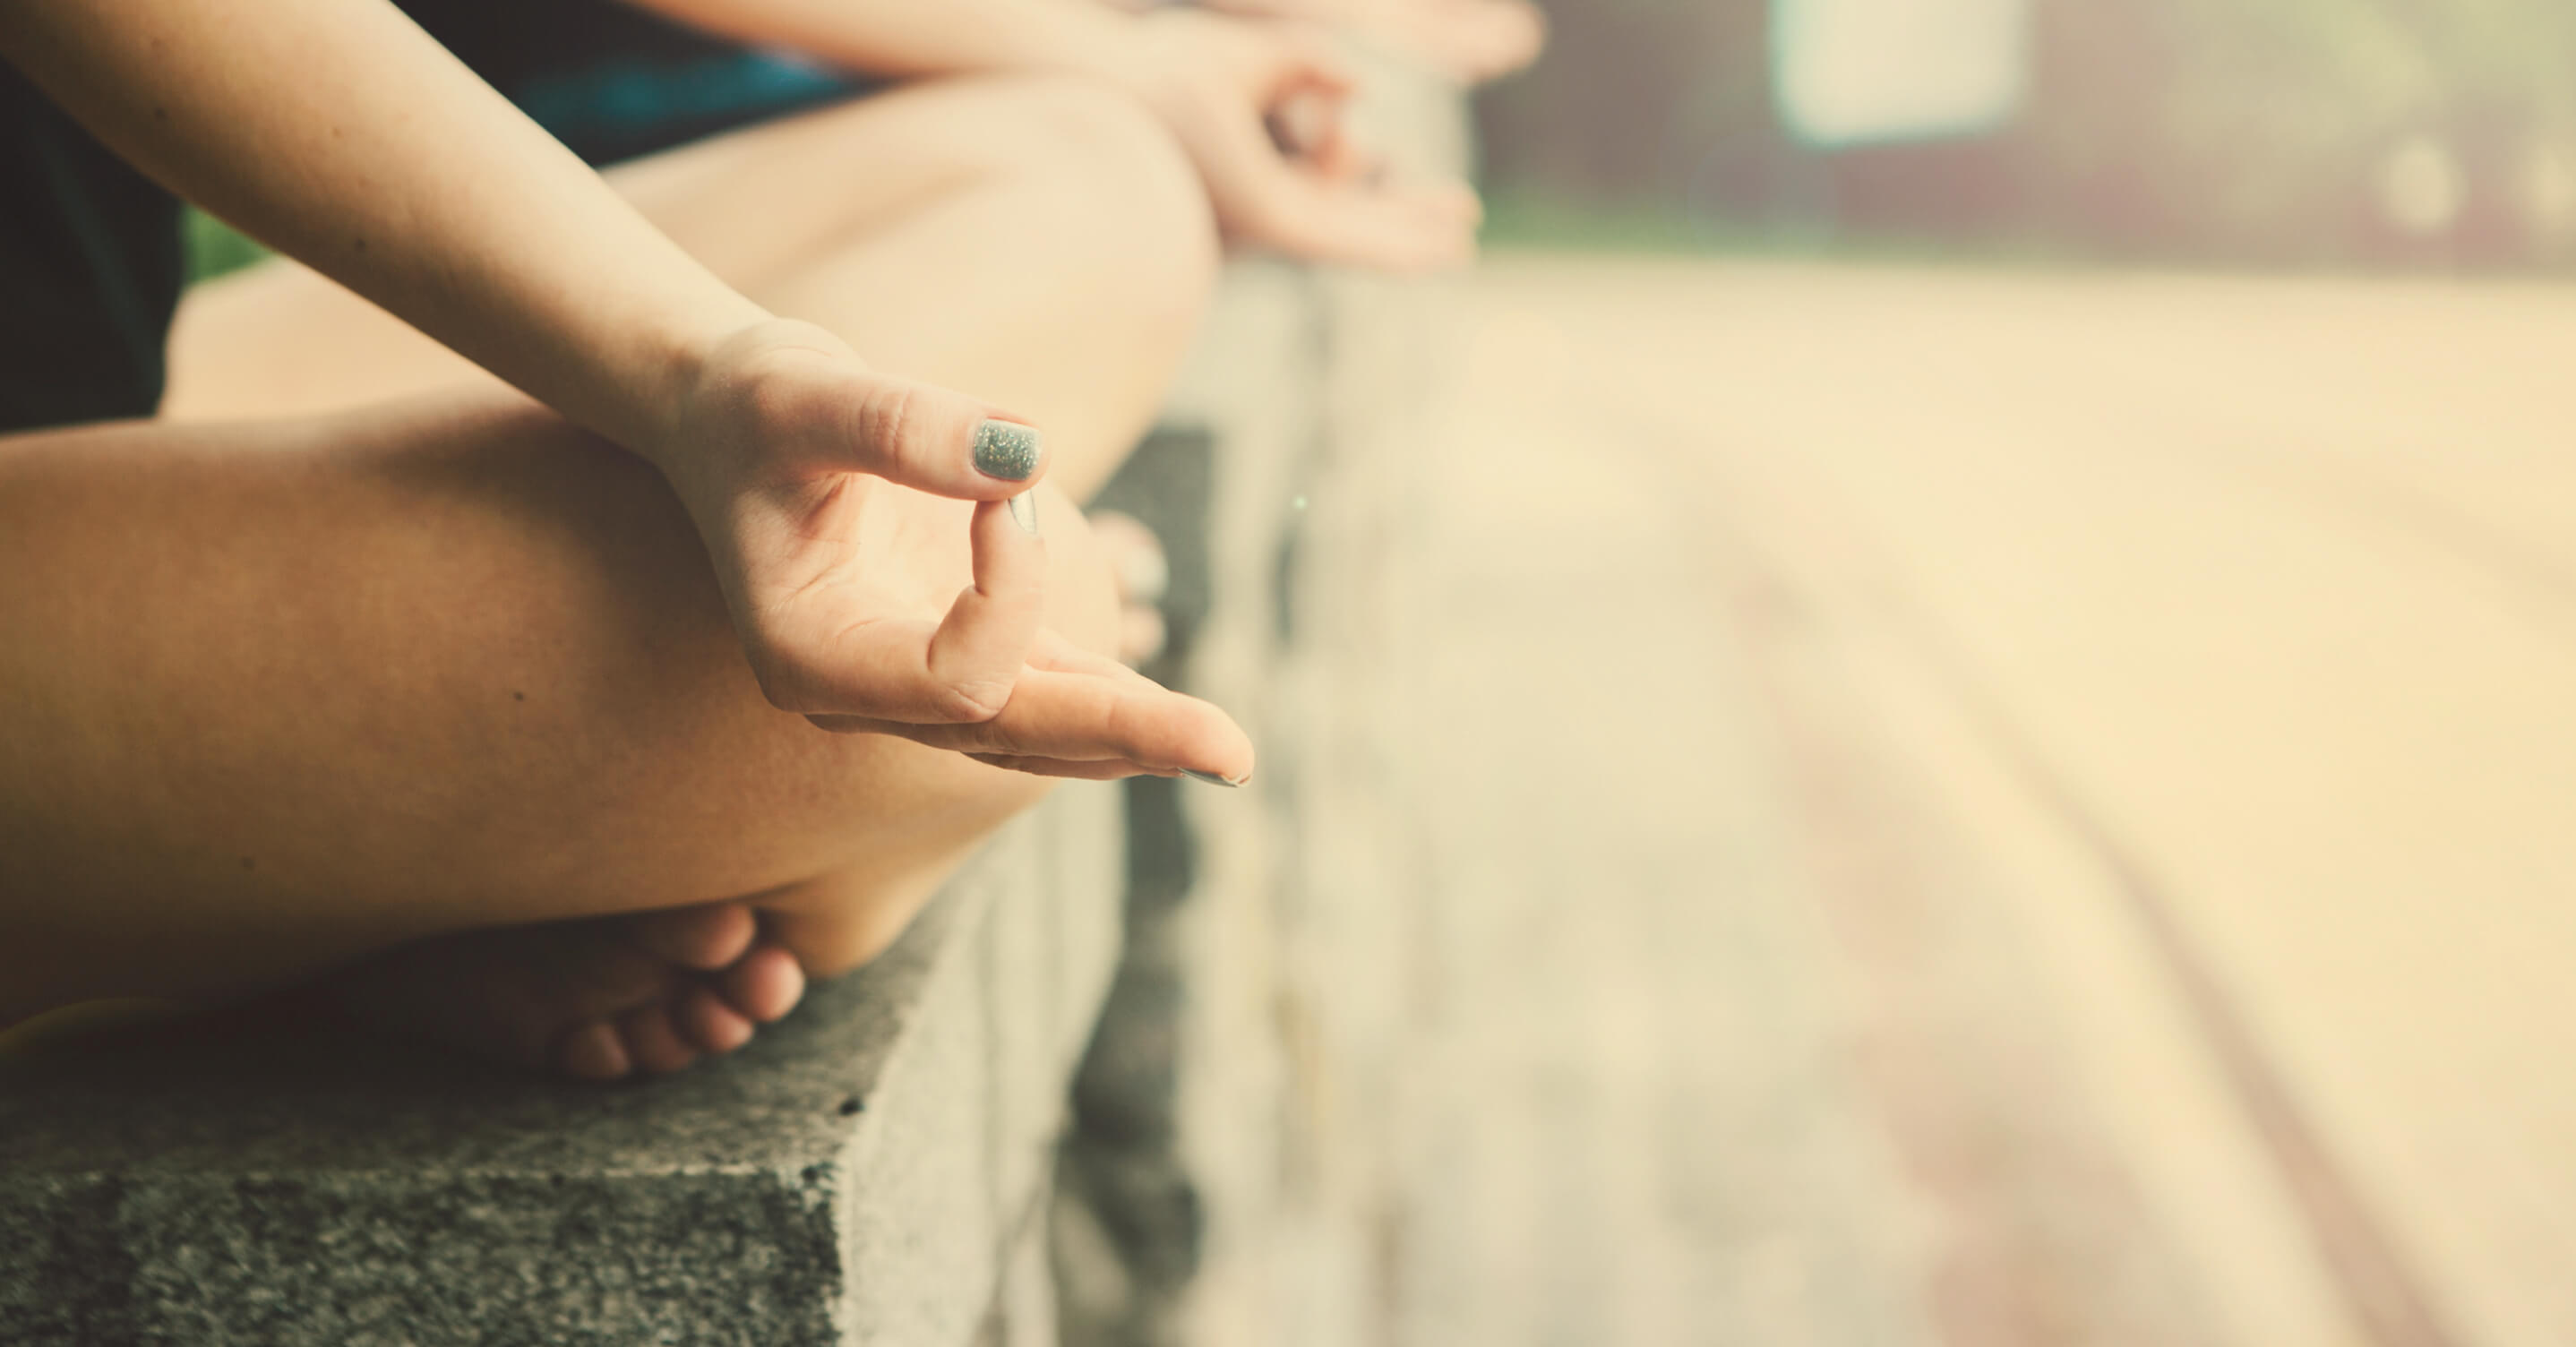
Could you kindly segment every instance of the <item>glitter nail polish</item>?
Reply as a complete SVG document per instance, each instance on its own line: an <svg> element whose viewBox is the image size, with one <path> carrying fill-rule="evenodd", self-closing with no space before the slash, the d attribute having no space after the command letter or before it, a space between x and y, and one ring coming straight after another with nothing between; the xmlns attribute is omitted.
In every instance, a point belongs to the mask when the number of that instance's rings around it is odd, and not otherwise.
<svg viewBox="0 0 2576 1347"><path fill-rule="evenodd" d="M1035 475L1042 453L1041 437L1033 427L999 420L985 420L977 427L973 441L973 462L976 469L986 476L1008 481L1025 481Z"/></svg>

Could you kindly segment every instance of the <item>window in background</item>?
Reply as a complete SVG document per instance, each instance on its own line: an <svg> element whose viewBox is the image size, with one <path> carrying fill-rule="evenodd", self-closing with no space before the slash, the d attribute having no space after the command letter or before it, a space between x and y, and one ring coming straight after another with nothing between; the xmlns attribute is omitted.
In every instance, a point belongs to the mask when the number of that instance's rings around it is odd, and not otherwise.
<svg viewBox="0 0 2576 1347"><path fill-rule="evenodd" d="M2019 111L2027 83L2029 0L1773 0L1772 51L1774 86L1782 117L1794 135L1812 146L1831 147L1977 133L2001 127Z"/></svg>

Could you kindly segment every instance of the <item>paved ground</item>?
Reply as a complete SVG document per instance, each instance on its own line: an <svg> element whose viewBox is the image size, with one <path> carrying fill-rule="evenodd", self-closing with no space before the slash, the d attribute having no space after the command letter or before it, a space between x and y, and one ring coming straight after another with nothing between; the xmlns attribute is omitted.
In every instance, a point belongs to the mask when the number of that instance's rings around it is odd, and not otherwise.
<svg viewBox="0 0 2576 1347"><path fill-rule="evenodd" d="M1388 666L1412 788L1434 802L1421 846L1413 1047L1377 1283L1404 1342L2566 1345L2576 1336L2576 290L1502 257L1469 289L1458 364L1421 446L1445 480L1397 586L1408 640Z"/></svg>

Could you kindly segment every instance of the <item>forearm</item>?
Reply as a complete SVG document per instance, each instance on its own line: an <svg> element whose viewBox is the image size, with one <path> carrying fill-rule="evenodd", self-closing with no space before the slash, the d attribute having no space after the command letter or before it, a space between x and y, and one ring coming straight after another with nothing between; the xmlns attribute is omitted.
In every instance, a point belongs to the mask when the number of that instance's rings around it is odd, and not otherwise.
<svg viewBox="0 0 2576 1347"><path fill-rule="evenodd" d="M751 43L786 46L854 71L905 77L990 72L1068 72L1115 76L1126 64L1137 19L1094 0L828 0L630 0L638 5L701 29Z"/></svg>
<svg viewBox="0 0 2576 1347"><path fill-rule="evenodd" d="M190 0L25 0L0 6L0 50L117 152L170 188L357 291L543 401L630 447L647 449L696 352L765 315L668 241L582 164L382 0L265 0L249 8Z"/></svg>

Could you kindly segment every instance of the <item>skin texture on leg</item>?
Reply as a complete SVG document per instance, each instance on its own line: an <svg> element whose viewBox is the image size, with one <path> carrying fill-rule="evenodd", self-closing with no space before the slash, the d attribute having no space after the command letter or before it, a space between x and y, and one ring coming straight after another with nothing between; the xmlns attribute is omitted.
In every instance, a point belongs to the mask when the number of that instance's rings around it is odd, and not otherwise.
<svg viewBox="0 0 2576 1347"><path fill-rule="evenodd" d="M0 986L31 1002L91 995L212 994L277 980L393 942L472 927L646 910L770 891L832 871L910 877L1036 796L1041 784L885 735L830 735L765 703L743 665L688 522L651 469L511 395L475 392L318 420L192 428L132 425L21 436L0 443L0 605L24 639L0 656L0 689L9 705L42 709L0 725L0 887L26 940L0 941ZM1087 644L1105 649L1114 620L1107 586L1068 507L1050 539L1052 619ZM953 590L965 577L962 504L888 490L880 524L905 538L923 584Z"/></svg>
<svg viewBox="0 0 2576 1347"><path fill-rule="evenodd" d="M390 946L354 980L382 995L455 985L460 960L495 990L463 1004L416 997L387 1015L449 1038L595 1077L672 1067L746 1036L804 972L837 973L877 953L975 841L1041 792L1042 783L885 735L830 735L762 700L687 516L651 467L552 416L313 274L280 265L201 295L177 334L169 420L0 438L0 610L22 637L0 652L0 702L36 710L0 724L0 1022L85 996L224 996L290 981ZM1116 618L1108 580L1059 484L1096 484L1146 423L1193 324L1213 269L1213 233L1186 167L1150 123L1115 98L1051 81L990 81L926 87L725 137L625 169L619 183L728 278L843 336L885 367L967 388L1045 426L1057 467L1040 493L1048 545L1048 624L1090 651L1113 649ZM863 505L871 536L896 540L900 583L943 597L966 583L968 505L887 487ZM720 953L724 1015L699 996ZM725 934L750 919L764 934L745 954Z"/></svg>

